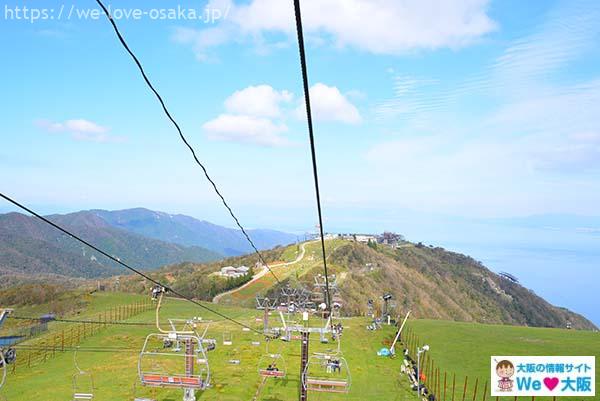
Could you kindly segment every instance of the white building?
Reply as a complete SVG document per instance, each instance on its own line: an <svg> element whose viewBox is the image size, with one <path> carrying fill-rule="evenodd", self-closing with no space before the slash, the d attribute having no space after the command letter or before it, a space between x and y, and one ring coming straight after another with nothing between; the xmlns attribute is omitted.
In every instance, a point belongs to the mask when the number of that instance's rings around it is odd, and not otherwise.
<svg viewBox="0 0 600 401"><path fill-rule="evenodd" d="M377 237L372 235L370 235L356 234L355 237L356 241L359 242L364 243L368 243L369 241L377 243Z"/></svg>
<svg viewBox="0 0 600 401"><path fill-rule="evenodd" d="M245 275L249 273L250 268L245 266L236 267L230 266L225 266L227 267L222 267L220 270L220 275L224 277L231 278L235 278L240 277Z"/></svg>

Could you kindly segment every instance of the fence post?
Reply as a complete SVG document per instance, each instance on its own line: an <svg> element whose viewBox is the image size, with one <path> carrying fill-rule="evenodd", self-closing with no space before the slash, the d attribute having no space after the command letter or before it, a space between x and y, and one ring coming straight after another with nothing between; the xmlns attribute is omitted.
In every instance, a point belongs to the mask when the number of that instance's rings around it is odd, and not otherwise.
<svg viewBox="0 0 600 401"><path fill-rule="evenodd" d="M456 373L453 373L453 377L452 392L452 396L451 401L454 401L455 393L456 377Z"/></svg>
<svg viewBox="0 0 600 401"><path fill-rule="evenodd" d="M475 385L474 388L473 401L477 400L476 399L478 387L478 377L476 377Z"/></svg>
<svg viewBox="0 0 600 401"><path fill-rule="evenodd" d="M435 370L435 364L433 359L431 359L431 363L429 368L429 372L428 376L431 378L432 378L432 374L434 374ZM431 383L433 384L433 379L431 379ZM435 390L434 388L433 390Z"/></svg>
<svg viewBox="0 0 600 401"><path fill-rule="evenodd" d="M446 401L447 379L447 373L445 370L444 375L444 387L443 396L443 400Z"/></svg>
<svg viewBox="0 0 600 401"><path fill-rule="evenodd" d="M486 401L487 393L488 381L486 380L484 387L482 401Z"/></svg>
<svg viewBox="0 0 600 401"><path fill-rule="evenodd" d="M465 400L466 393L468 382L468 376L465 376L464 386L462 400L463 401Z"/></svg>
<svg viewBox="0 0 600 401"><path fill-rule="evenodd" d="M64 332L64 328L61 332L61 351L64 352L65 339Z"/></svg>

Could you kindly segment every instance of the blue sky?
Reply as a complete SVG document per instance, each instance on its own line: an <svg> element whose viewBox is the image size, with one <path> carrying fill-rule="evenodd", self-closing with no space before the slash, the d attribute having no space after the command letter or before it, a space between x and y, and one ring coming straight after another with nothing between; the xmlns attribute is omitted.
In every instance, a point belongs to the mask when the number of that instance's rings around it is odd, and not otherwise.
<svg viewBox="0 0 600 401"><path fill-rule="evenodd" d="M600 198L600 134L597 106L600 95L599 53L600 7L594 2L444 1L411 2L342 0L308 1L303 2L308 45L308 60L315 112L317 144L325 206L349 210L370 206L467 217L503 217L550 213L596 214ZM5 191L46 209L111 208L143 205L175 212L179 211L226 223L211 192L115 38L105 18L80 18L27 21L15 18L12 9L23 2L5 3L1 28L4 54L2 81L4 111L0 177ZM121 29L232 204L248 223L304 227L306 219L315 216L291 1L257 0L236 3L224 0L197 4L196 10L218 10L216 22L119 18ZM112 8L152 10L138 2L112 2ZM75 7L72 3L48 2L43 6L53 10ZM76 4L75 13L96 7L93 1ZM282 217L258 218L265 210L277 210ZM285 209L299 216L294 223Z"/></svg>
<svg viewBox="0 0 600 401"><path fill-rule="evenodd" d="M599 216L600 195L600 4L595 1L484 1L306 0L302 1L326 230L393 230L407 233L412 238L457 246L464 237L509 247L522 240L507 234L496 234L471 222L531 215ZM11 0L2 3L0 33L3 56L1 80L3 113L0 170L2 191L44 212L64 212L88 208L114 209L141 206L173 213L184 213L229 226L233 225L119 43L105 17L90 17L96 2L41 2L36 21L15 11L26 2ZM301 231L313 229L316 218L298 55L291 0L217 1L192 3L197 14L208 10L214 21L151 17L151 13L180 6L189 16L191 3L115 1L106 3L123 15L139 8L140 19L120 15L118 25L226 197L246 225ZM593 249L600 241L593 226L582 243ZM543 246L556 248L565 238L551 237Z"/></svg>

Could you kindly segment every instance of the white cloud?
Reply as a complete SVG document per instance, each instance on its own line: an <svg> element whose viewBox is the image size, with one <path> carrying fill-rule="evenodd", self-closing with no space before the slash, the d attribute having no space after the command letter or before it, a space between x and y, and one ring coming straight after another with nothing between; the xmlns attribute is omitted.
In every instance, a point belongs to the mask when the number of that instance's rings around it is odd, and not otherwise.
<svg viewBox="0 0 600 401"><path fill-rule="evenodd" d="M109 134L110 128L98 124L92 121L84 119L71 119L60 122L56 122L48 120L39 120L35 122L37 126L51 133L69 133L73 139L80 141L84 141L101 143L114 142L122 142L126 138L111 135Z"/></svg>
<svg viewBox="0 0 600 401"><path fill-rule="evenodd" d="M314 42L320 43L325 42L339 48L349 47L377 54L399 54L420 49L455 48L467 45L495 29L496 25L487 14L488 0L427 0L402 2L395 0L304 0L302 4L303 25L307 36ZM263 47L268 41L267 34L285 34L290 41L295 39L295 22L292 2L277 0L254 0L247 4L236 4L230 0L213 1L208 6L228 11L227 17L217 26L198 30L188 29L175 31L174 39L179 42L191 44L199 60L207 59L207 49L231 41L252 41Z"/></svg>
<svg viewBox="0 0 600 401"><path fill-rule="evenodd" d="M251 143L266 146L283 146L290 145L290 141L280 135L288 130L284 124L276 124L268 118L244 115L221 114L218 117L203 124L202 128L207 132L209 139L227 141Z"/></svg>
<svg viewBox="0 0 600 401"><path fill-rule="evenodd" d="M580 176L589 173L596 173L600 172L600 131L596 132L582 132L569 135L562 141L546 142L540 143L534 154L534 167L538 169L560 174L576 174Z"/></svg>
<svg viewBox="0 0 600 401"><path fill-rule="evenodd" d="M283 102L290 102L294 96L286 90L278 91L268 85L259 85L257 86L250 86L244 89L235 92L225 100L225 106L228 112L238 114L267 117L279 117L281 114L280 104Z"/></svg>
<svg viewBox="0 0 600 401"><path fill-rule="evenodd" d="M480 73L469 77L455 85L448 86L442 81L395 74L393 80L394 98L381 102L376 109L376 114L379 119L399 117L414 119L432 119L428 112L454 112L454 107L463 99L472 99L476 96L482 96L494 100L520 102L537 94L540 98L560 95L564 95L566 88L549 87L548 82L552 82L563 69L597 43L597 37L600 33L600 26L597 22L600 17L600 4L592 1L573 1L560 3L545 16L542 22L532 33L515 40L494 60ZM575 92L580 89L575 86L569 86Z"/></svg>
<svg viewBox="0 0 600 401"><path fill-rule="evenodd" d="M355 124L362 121L361 115L356 107L341 93L337 87L332 86L328 86L322 83L317 83L310 88L311 111L315 119L325 121L337 121L351 124ZM298 118L306 118L306 110L304 98L296 110L296 114Z"/></svg>
<svg viewBox="0 0 600 401"><path fill-rule="evenodd" d="M227 112L203 124L202 128L207 134L208 138L215 140L250 143L262 146L286 146L294 143L282 135L289 130L284 122L290 114L294 114L300 119L305 118L306 114L303 99L295 109L283 107L293 100L293 95L287 90L279 91L268 85L264 85L250 86L235 92L225 100L224 105ZM310 90L313 115L315 119L341 122L354 124L361 121L361 117L355 106L335 87L331 87L321 83L316 83Z"/></svg>

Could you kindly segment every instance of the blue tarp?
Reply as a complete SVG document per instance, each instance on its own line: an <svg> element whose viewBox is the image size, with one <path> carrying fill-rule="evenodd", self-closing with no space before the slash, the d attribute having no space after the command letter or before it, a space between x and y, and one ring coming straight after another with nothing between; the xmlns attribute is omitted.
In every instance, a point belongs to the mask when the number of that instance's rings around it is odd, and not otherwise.
<svg viewBox="0 0 600 401"><path fill-rule="evenodd" d="M16 343L17 342L23 338L25 337L23 336L6 336L4 337L0 337L0 346L9 346Z"/></svg>

